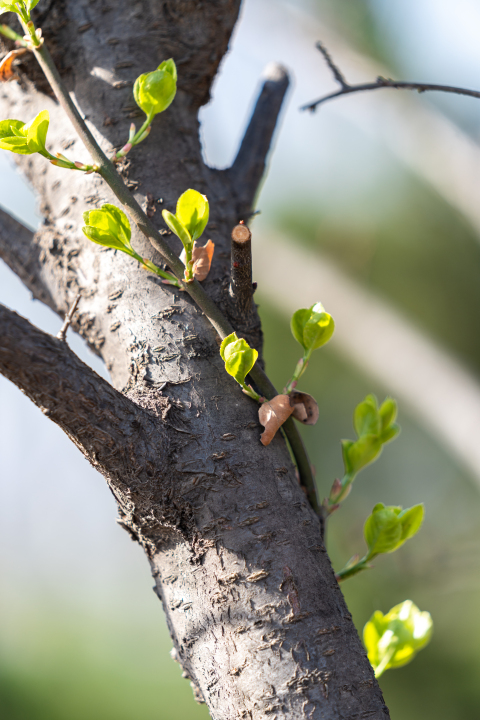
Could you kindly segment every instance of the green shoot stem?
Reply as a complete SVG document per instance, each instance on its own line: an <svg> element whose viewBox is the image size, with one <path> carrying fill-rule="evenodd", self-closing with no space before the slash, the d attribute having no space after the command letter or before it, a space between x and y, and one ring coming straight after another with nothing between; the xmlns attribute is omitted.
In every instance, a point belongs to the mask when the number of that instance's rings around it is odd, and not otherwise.
<svg viewBox="0 0 480 720"><path fill-rule="evenodd" d="M19 45L23 47L28 48L28 44L23 38L23 37L7 25L3 23L0 27L0 34L8 38L9 39L13 40Z"/></svg>
<svg viewBox="0 0 480 720"><path fill-rule="evenodd" d="M371 567L368 563L369 559L368 555L366 555L353 565L348 565L336 574L336 578L338 582L340 582L353 576L364 570L368 569Z"/></svg>
<svg viewBox="0 0 480 720"><path fill-rule="evenodd" d="M331 512L330 508L337 506L347 497L350 491L352 485L356 477L356 474L350 474L345 474L340 483L339 490L334 493L335 483L332 489L330 495L327 501L327 513Z"/></svg>
<svg viewBox="0 0 480 720"><path fill-rule="evenodd" d="M213 301L207 294L197 280L187 283L180 281L184 273L184 266L179 257L171 250L125 185L112 163L99 146L64 86L57 69L44 43L34 48L34 53L59 103L66 113L98 169L97 171L109 186L137 226L163 258L189 294L203 312L222 340L233 332L233 328ZM317 498L315 482L307 453L298 430L291 417L284 423L283 428L296 461L301 483L305 488L309 502L316 513L322 518L322 511ZM264 396L270 399L278 394L273 384L257 363L250 373L250 377Z"/></svg>
<svg viewBox="0 0 480 720"><path fill-rule="evenodd" d="M139 140L146 131L150 127L155 115L149 115L141 127L136 133L131 140L129 140L127 144L133 148L135 145L139 144ZM114 161L122 158L126 155L129 150L125 151L122 149L116 153L114 157Z"/></svg>
<svg viewBox="0 0 480 720"><path fill-rule="evenodd" d="M287 385L285 389L285 394L290 394L296 387L301 376L303 375L307 368L312 351L306 351L303 357L298 362L296 366L292 377L290 381Z"/></svg>
<svg viewBox="0 0 480 720"><path fill-rule="evenodd" d="M251 386L246 384L245 382L241 383L238 384L240 384L242 388L244 393L259 403L262 403L264 399L259 394L255 392Z"/></svg>
<svg viewBox="0 0 480 720"><path fill-rule="evenodd" d="M386 668L396 651L396 647L392 647L375 670L375 677L378 678L382 675Z"/></svg>

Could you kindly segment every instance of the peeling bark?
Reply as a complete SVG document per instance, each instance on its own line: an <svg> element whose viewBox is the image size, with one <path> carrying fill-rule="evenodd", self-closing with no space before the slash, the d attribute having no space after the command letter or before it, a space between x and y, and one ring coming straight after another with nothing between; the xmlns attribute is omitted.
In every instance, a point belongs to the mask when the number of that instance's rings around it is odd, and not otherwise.
<svg viewBox="0 0 480 720"><path fill-rule="evenodd" d="M23 280L42 284L42 300L63 315L80 289L83 297L72 326L104 360L111 374L114 389L81 364L60 341L45 335L7 309L0 310L0 370L42 407L104 475L118 501L122 525L145 547L167 618L177 658L216 720L255 718L338 720L345 718L387 719L389 714L337 584L320 535L319 520L308 505L281 436L265 448L259 443L258 405L243 395L222 367L215 332L186 295L140 269L132 259L88 242L81 232L83 210L116 200L100 178L57 169L38 156L19 157L19 164L41 197L45 222L28 253L24 241L8 262ZM229 240L241 206L253 202L281 101L270 122L247 190L245 170L241 186L235 186L235 173L216 172L203 164L198 133L197 108L208 99L209 89L239 12L240 0L160 0L117 1L114 12L104 1L58 0L43 10L42 26L48 43L52 37L65 82L106 153L124 144L130 121L138 115L131 93L133 79L172 55L177 62L180 80L178 96L170 109L155 122L149 139L133 151L121 171L160 229L162 207L173 209L179 195L190 186L209 196L212 213L207 233L217 247L212 270L204 284L211 296L228 310ZM27 120L44 108L51 112L49 148L85 162L89 158L28 59L19 83L4 85L0 92L0 116ZM135 230L131 241L138 252L159 262L149 243ZM180 254L177 238L165 234L173 249Z"/></svg>

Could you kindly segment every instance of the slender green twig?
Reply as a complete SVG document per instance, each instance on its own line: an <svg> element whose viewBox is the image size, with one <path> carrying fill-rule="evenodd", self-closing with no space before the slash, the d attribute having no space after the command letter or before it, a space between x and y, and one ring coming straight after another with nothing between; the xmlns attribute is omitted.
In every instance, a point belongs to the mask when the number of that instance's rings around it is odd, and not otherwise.
<svg viewBox="0 0 480 720"><path fill-rule="evenodd" d="M0 34L7 38L15 41L19 45L26 48L28 47L28 43L24 40L22 36L20 35L6 24L0 24Z"/></svg>
<svg viewBox="0 0 480 720"><path fill-rule="evenodd" d="M97 171L110 187L118 199L128 211L130 216L140 230L160 254L179 280L183 279L184 267L182 262L168 246L123 182L114 165L107 157L98 144L64 86L57 69L45 44L34 46L34 53L59 103L66 113L97 167ZM316 493L315 483L307 454L297 428L291 418L284 425L284 430L297 463L301 483L305 488L310 503L315 511L321 516L322 512ZM197 281L187 283L181 282L182 286L201 309L219 335L223 339L235 331L219 309ZM251 371L250 376L263 395L270 399L276 395L277 391L261 368L257 364Z"/></svg>

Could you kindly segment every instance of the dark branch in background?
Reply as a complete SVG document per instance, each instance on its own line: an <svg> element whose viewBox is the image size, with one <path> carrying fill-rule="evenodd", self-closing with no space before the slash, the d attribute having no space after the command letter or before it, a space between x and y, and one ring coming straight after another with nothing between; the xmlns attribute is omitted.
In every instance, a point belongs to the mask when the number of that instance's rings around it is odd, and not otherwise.
<svg viewBox="0 0 480 720"><path fill-rule="evenodd" d="M81 295L79 291L73 302L65 317L63 325L61 329L57 335L57 338L62 341L66 341L66 337L67 331L71 323L79 302Z"/></svg>
<svg viewBox="0 0 480 720"><path fill-rule="evenodd" d="M397 81L381 77L377 78L376 82L363 84L351 85L347 82L339 69L334 63L325 47L319 42L316 46L320 51L324 57L336 80L341 85L341 90L325 96L313 102L301 107L301 110L306 110L315 111L318 106L332 99L349 94L386 88L414 90L420 92L436 91L466 96L480 98L480 91L473 90L457 87L437 84Z"/></svg>
<svg viewBox="0 0 480 720"><path fill-rule="evenodd" d="M156 464L165 452L163 429L159 421L116 390L76 356L64 342L45 333L5 306L0 305L0 373L16 385L52 420L59 425L93 465L114 484L121 478L124 488L127 469L131 472L132 485L151 482L152 478L148 476L148 466Z"/></svg>
<svg viewBox="0 0 480 720"><path fill-rule="evenodd" d="M267 158L283 101L289 85L289 78L286 69L278 64L271 64L266 71L266 78L236 158L231 168L227 171L231 178L238 200L237 204L238 220L248 220L252 213L252 207L265 171Z"/></svg>
<svg viewBox="0 0 480 720"><path fill-rule="evenodd" d="M58 309L48 289L47 285L43 283L39 271L40 265L39 261L40 249L34 242L34 233L9 215L9 214L0 208L0 257L32 293L33 297L48 305L54 312Z"/></svg>
<svg viewBox="0 0 480 720"><path fill-rule="evenodd" d="M239 224L233 229L231 237L231 279L229 292L235 306L236 314L245 317L251 312L253 291L252 282L252 260L251 233L248 227L243 224Z"/></svg>

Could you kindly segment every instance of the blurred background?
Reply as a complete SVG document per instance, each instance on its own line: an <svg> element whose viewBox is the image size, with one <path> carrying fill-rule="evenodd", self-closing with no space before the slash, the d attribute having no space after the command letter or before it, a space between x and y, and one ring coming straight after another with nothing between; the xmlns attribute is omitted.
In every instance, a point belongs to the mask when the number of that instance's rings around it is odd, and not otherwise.
<svg viewBox="0 0 480 720"><path fill-rule="evenodd" d="M376 502L399 505L426 504L426 521L419 535L395 554L377 559L375 569L344 583L346 598L359 631L376 608L384 612L408 598L432 614L436 626L431 644L406 668L387 672L380 680L393 720L478 720L480 713L480 426L480 101L461 97L386 90L334 100L314 114L299 112L299 107L336 87L314 42L323 40L351 82L371 81L381 76L478 88L480 5L472 0L247 0L215 87L212 101L201 113L205 157L212 166L227 167L233 159L257 93L263 69L272 60L285 64L293 78L255 220L255 279L265 331L267 367L276 385L282 387L300 353L287 328L292 311L321 300L337 322L337 333L327 348L316 354L301 386L319 400L321 417L316 428L303 428L323 497L342 470L340 438L352 438L352 409L369 391L398 398L402 433L374 466L361 474L344 508L330 520L328 543L337 570L356 552L364 554L363 522ZM79 720L86 717L121 720L171 720L207 718L169 655L171 644L143 553L115 523L115 505L105 485L64 435L9 383L0 377L0 715L3 720ZM0 196L2 206L34 229L39 221L33 196L2 152L0 156ZM31 298L16 277L0 264L0 300L51 333L59 332L60 320ZM78 338L68 336L73 349L104 375L104 370Z"/></svg>

